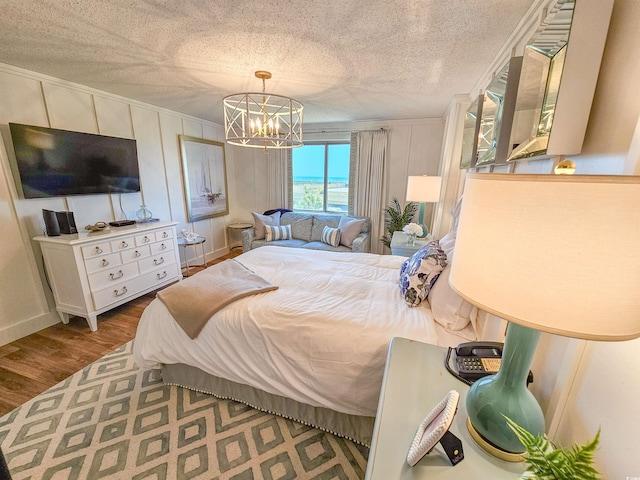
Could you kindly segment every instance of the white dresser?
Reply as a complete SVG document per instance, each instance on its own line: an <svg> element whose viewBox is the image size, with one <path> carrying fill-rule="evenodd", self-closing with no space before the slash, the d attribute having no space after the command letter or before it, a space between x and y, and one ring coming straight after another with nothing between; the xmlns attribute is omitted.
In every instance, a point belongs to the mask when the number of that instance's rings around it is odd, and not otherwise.
<svg viewBox="0 0 640 480"><path fill-rule="evenodd" d="M57 310L64 324L69 322L69 315L85 317L92 331L97 331L97 316L102 313L133 299L182 278L179 259L175 226L178 222L155 222L122 227L113 227L105 231L48 237L40 236L34 238L41 246L47 277L54 296Z"/></svg>

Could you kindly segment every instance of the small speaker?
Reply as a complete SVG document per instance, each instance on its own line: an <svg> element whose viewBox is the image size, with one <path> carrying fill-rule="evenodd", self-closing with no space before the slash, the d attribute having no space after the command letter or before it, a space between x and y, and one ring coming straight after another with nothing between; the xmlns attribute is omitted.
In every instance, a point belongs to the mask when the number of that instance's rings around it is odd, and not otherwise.
<svg viewBox="0 0 640 480"><path fill-rule="evenodd" d="M43 218L45 223L46 235L49 236L60 236L60 229L57 218L56 212L50 210L42 209Z"/></svg>
<svg viewBox="0 0 640 480"><path fill-rule="evenodd" d="M73 212L63 211L61 212L56 212L56 215L59 227L60 233L65 234L73 234L77 233L77 230L74 217Z"/></svg>

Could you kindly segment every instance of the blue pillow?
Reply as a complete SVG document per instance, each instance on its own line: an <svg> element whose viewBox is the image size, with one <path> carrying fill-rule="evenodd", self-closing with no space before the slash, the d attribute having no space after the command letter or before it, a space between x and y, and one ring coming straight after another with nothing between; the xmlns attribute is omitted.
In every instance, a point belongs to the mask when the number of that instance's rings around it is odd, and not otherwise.
<svg viewBox="0 0 640 480"><path fill-rule="evenodd" d="M326 244L336 247L340 244L340 230L337 228L332 228L328 226L324 226L324 228L321 237L321 241Z"/></svg>
<svg viewBox="0 0 640 480"><path fill-rule="evenodd" d="M278 240L288 240L292 238L291 225L273 226L265 225L265 238L267 242Z"/></svg>
<svg viewBox="0 0 640 480"><path fill-rule="evenodd" d="M422 301L426 299L431 289L442 271L447 264L447 259L446 255L442 249L440 249L438 240L434 240L421 248L403 263L400 270L400 288L404 301L411 307L418 306Z"/></svg>

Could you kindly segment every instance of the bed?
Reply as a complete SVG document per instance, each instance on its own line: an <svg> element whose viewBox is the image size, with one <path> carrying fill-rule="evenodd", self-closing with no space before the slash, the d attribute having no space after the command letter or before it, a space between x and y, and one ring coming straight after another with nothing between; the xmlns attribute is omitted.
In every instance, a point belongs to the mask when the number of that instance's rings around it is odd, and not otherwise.
<svg viewBox="0 0 640 480"><path fill-rule="evenodd" d="M266 246L239 255L235 260L278 287L276 290L239 299L214 314L195 339L190 339L174 320L164 304L157 298L143 312L134 342L135 361L142 369L162 364L164 382L240 401L256 408L278 414L369 445L381 386L389 341L394 337L402 337L444 346L453 345L476 338L477 325L471 323L461 330L449 330L434 321L428 301L410 309L402 300L399 290L399 273L404 257L363 253L341 253ZM198 273L188 280L197 281Z"/></svg>

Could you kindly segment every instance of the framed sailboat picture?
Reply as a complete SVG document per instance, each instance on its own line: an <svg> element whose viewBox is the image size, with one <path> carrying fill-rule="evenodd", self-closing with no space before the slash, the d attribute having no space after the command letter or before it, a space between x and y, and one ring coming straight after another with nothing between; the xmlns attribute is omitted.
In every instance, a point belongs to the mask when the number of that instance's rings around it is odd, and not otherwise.
<svg viewBox="0 0 640 480"><path fill-rule="evenodd" d="M179 138L182 157L183 171L183 182L187 216L187 221L192 222L208 218L227 215L229 210L228 200L224 143L184 135L180 135Z"/></svg>

